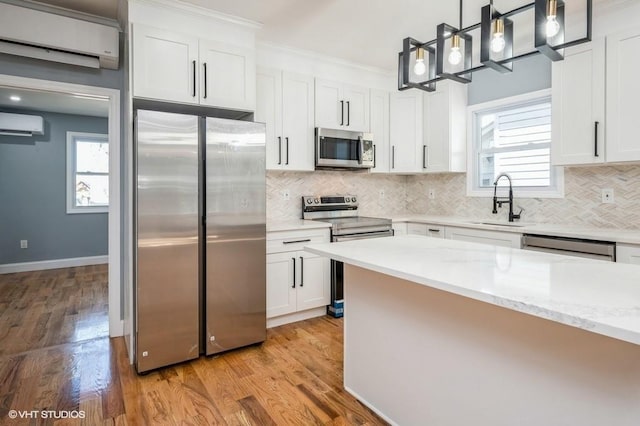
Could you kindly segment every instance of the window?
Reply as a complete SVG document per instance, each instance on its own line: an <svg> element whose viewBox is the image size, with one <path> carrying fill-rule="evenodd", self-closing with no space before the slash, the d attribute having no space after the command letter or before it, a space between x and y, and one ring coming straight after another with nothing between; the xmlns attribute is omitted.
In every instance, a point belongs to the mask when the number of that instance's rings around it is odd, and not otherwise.
<svg viewBox="0 0 640 426"><path fill-rule="evenodd" d="M109 193L109 147L107 135L102 134L67 132L67 213L102 213L108 211Z"/></svg>
<svg viewBox="0 0 640 426"><path fill-rule="evenodd" d="M547 90L469 107L469 136L470 145L469 153L468 194L474 196L492 196L495 178L501 173L507 173L511 178L516 196L525 197L546 197L550 198L563 196L563 178L562 169L551 165L551 102L550 91ZM508 184L505 179L500 185Z"/></svg>

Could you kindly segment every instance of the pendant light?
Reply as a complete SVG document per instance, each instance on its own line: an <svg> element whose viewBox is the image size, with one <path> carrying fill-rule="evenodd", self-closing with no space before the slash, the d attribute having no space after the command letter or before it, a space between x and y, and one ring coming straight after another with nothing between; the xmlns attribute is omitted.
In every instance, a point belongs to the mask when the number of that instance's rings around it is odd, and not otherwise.
<svg viewBox="0 0 640 426"><path fill-rule="evenodd" d="M593 0L583 0L586 5L586 36L570 41L565 41L565 0L536 0L505 13L498 12L493 5L493 0L482 8L482 19L480 23L463 28L462 24L463 8L463 0L459 1L459 24L457 28L444 23L437 26L436 39L425 43L409 37L403 40L403 50L399 53L398 72L398 90L405 90L412 88L428 91L435 91L437 81L448 79L463 83L469 83L473 72L489 67L502 73L512 71L514 61L525 58L540 52L554 61L563 60L563 49L591 41L592 31ZM534 8L534 42L535 50L514 55L513 40L513 16L518 15ZM480 64L473 66L472 61L472 53L473 41L471 33L479 28L481 29L480 44ZM411 76L422 76L426 74L425 80L411 81ZM415 61L412 74L409 64L415 51ZM518 19L518 26L523 24Z"/></svg>

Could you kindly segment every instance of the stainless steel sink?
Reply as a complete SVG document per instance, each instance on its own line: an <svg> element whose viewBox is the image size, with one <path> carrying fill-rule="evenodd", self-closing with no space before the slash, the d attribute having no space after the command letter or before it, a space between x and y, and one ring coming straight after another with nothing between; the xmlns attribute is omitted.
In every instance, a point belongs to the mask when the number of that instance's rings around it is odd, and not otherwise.
<svg viewBox="0 0 640 426"><path fill-rule="evenodd" d="M510 227L521 227L530 226L530 224L526 224L510 222L487 221L486 221L472 221L468 223L483 225L499 226Z"/></svg>

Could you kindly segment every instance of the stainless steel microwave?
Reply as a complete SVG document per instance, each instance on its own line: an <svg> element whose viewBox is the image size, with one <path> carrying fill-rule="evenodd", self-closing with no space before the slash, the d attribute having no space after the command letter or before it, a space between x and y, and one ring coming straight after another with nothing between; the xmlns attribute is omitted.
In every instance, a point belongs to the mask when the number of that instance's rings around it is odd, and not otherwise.
<svg viewBox="0 0 640 426"><path fill-rule="evenodd" d="M373 135L369 133L319 128L315 128L315 163L316 169L334 169L338 168L353 169L368 169L374 167L375 158L374 154Z"/></svg>

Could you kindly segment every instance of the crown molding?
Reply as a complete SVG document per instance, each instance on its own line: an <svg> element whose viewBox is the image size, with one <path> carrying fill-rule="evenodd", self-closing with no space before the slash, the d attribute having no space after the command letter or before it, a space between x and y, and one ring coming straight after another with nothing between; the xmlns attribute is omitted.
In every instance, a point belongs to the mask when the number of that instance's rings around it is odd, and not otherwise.
<svg viewBox="0 0 640 426"><path fill-rule="evenodd" d="M195 5L179 0L129 0L129 3L143 4L155 7L162 7L174 11L178 10L184 12L200 17L209 17L221 21L241 26L255 30L262 28L263 24L259 22L228 14L211 9Z"/></svg>

